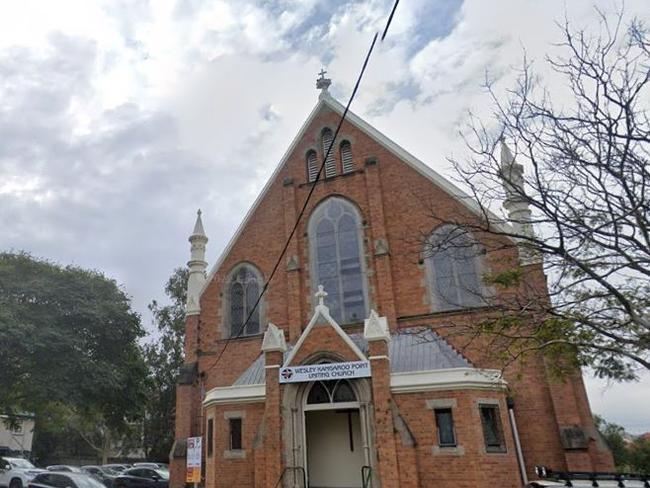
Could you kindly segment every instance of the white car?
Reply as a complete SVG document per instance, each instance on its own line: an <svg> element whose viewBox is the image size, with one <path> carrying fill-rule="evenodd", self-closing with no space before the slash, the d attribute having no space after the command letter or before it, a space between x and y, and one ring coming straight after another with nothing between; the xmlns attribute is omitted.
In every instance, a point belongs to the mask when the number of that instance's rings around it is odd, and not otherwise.
<svg viewBox="0 0 650 488"><path fill-rule="evenodd" d="M37 468L29 461L23 458L7 457L0 457L0 487L15 488L26 488L29 482L38 474L46 470Z"/></svg>

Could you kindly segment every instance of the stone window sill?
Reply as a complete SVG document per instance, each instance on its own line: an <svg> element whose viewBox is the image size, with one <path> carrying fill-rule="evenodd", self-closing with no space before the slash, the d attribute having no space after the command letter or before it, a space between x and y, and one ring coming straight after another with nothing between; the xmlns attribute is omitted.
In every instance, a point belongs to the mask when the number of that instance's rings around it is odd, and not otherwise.
<svg viewBox="0 0 650 488"><path fill-rule="evenodd" d="M224 459L245 459L246 457L246 451L244 450L225 450L224 453Z"/></svg>
<svg viewBox="0 0 650 488"><path fill-rule="evenodd" d="M446 455L451 456L463 456L465 453L464 447L459 445L457 446L442 446L434 445L432 448L432 454L435 456L442 456Z"/></svg>

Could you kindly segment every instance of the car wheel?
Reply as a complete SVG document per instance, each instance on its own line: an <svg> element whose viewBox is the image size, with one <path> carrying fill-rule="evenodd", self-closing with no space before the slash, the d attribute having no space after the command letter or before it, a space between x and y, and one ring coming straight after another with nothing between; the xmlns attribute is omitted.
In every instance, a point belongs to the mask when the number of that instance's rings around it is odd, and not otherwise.
<svg viewBox="0 0 650 488"><path fill-rule="evenodd" d="M16 478L14 479L12 479L10 483L9 488L23 488L23 485L21 480Z"/></svg>

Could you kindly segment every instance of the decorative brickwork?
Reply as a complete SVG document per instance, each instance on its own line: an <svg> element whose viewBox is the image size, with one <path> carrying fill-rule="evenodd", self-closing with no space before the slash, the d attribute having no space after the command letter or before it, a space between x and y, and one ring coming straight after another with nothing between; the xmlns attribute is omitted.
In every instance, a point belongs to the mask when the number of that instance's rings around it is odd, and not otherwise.
<svg viewBox="0 0 650 488"><path fill-rule="evenodd" d="M351 141L354 170L343 175L339 150L333 152L339 175L317 183L305 215L265 296L265 320L277 325L287 342L288 352L272 347L265 354L265 381L263 398L252 395L228 404L218 401L201 405L203 394L230 388L262 352L262 335L226 341L230 327L224 314L224 280L239 262L254 263L266 280L270 274L310 188L305 164L307 151L315 149L322 160L320 133L324 127L335 127L340 117L340 107L326 92L260 198L211 272L200 296L200 314L187 316L185 355L187 363L197 363L195 382L180 384L177 391L176 436L179 442L189 436L203 433L207 418L214 418L214 451L206 469L206 488L239 487L273 488L285 467L305 467L304 410L307 386L279 384L279 370L295 345L302 341L290 364L297 365L319 360L354 361L361 359L335 329L325 323L314 327L301 339L317 303L313 294L308 219L318 204L333 194L353 202L361 213L363 254L369 313L374 308L391 332L415 326L435 327L440 336L459 351L463 341L443 325L470 323L479 315L491 313L486 309L439 312L433 303L417 239L436 227L430 216L431 205L444 217L470 220L477 218L440 177L428 173L405 151L380 136L353 115L343 125L334 149L344 140ZM409 388L392 391L387 339L369 341L364 353L371 363L372 378L353 380L358 402L347 405L359 413L365 461L371 467L375 488L420 487L458 488L521 487L519 469L505 395L514 397L515 412L527 473L532 478L534 465L547 465L558 470L613 470L611 455L596 434L582 379L578 373L563 383L551 379L542 358L532 358L506 370L507 392L499 386ZM490 452L486 447L479 406L485 400L497 405L505 452ZM439 446L433 407L438 399L450 403L457 446ZM229 449L228 423L225 412L242 412L242 454L224 455ZM488 252L483 265L494 273L516 264L519 258L514 247L508 251ZM479 342L461 351L474 368L498 367L485 353L486 345ZM535 263L523 267L528 285L547 286L541 266ZM178 456L172 458L171 488L183 486L185 458ZM340 325L345 333L363 333L363 322ZM563 444L563 428L567 437L582 431L581 443ZM367 337L377 339L382 329L372 323ZM286 476L284 486L289 486L300 470ZM282 341L275 331L273 345Z"/></svg>

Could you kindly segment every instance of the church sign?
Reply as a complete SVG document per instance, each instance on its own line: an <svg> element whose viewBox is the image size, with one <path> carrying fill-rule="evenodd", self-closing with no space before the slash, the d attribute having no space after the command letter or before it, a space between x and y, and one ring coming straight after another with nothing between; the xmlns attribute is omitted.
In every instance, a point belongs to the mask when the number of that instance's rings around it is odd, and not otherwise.
<svg viewBox="0 0 650 488"><path fill-rule="evenodd" d="M352 362L344 362L319 364L280 368L279 373L279 379L280 383L287 383L304 382L324 380L351 379L367 377L371 377L371 370L369 361L354 361Z"/></svg>

